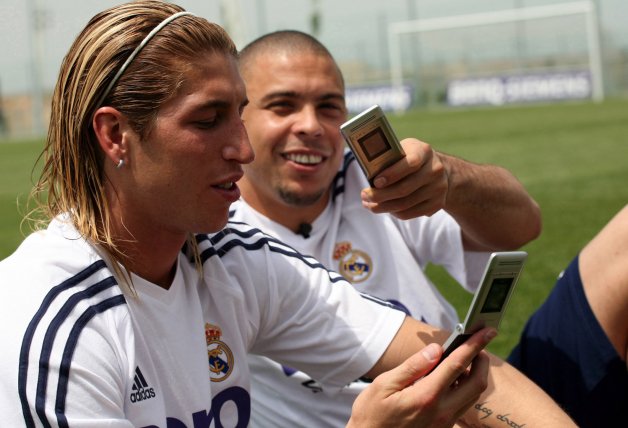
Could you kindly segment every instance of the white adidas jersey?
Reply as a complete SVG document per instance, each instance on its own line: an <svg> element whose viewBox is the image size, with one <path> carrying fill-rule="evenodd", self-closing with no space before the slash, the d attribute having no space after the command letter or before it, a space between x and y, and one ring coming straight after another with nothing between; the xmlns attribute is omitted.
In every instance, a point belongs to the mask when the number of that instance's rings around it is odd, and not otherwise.
<svg viewBox="0 0 628 428"><path fill-rule="evenodd" d="M443 266L466 290L474 291L490 253L465 253L462 246L460 227L444 210L431 216L402 221L386 214L375 215L361 206L360 191L368 184L353 155L347 151L342 168L334 181L331 202L313 224L309 237L305 238L260 214L242 200L232 206L230 218L254 225L303 252L315 257L350 280L357 290L391 302L415 318L435 326L452 330L458 321L456 312L425 275L424 269L430 263ZM349 417L353 401L366 384L357 381L333 395L308 375L261 357L251 356L250 361L253 378L253 425L267 428L305 426L313 427L344 426Z"/></svg>
<svg viewBox="0 0 628 428"><path fill-rule="evenodd" d="M316 260L300 255L291 248L244 225L232 224L217 234L198 237L203 263L203 277L181 253L175 279L168 291L137 277L132 278L138 297L124 292L110 269L92 246L77 237L74 228L55 219L47 230L29 236L12 256L0 262L1 293L0 308L0 418L3 426L118 427L247 427L251 416L247 352L257 352L312 373L329 389L341 389L344 384L368 371L379 358L396 333L405 315L360 295L339 276L324 269Z"/></svg>

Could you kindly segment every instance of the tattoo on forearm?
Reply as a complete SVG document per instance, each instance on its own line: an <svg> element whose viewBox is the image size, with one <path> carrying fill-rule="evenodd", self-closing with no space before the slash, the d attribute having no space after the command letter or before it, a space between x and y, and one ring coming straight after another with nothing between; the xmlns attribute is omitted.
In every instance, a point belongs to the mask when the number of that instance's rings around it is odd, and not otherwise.
<svg viewBox="0 0 628 428"><path fill-rule="evenodd" d="M480 412L480 413L485 414L479 419L484 419L490 417L493 412L490 408L483 406L487 403L485 402L483 403L479 403L475 404L474 408Z"/></svg>
<svg viewBox="0 0 628 428"><path fill-rule="evenodd" d="M514 428L521 428L525 427L525 423L521 424L511 419L509 412L504 414L497 414L494 416L497 420L501 422L507 426ZM485 420L492 417L494 413L494 411L486 405L489 402L476 403L474 407L480 414L480 420Z"/></svg>

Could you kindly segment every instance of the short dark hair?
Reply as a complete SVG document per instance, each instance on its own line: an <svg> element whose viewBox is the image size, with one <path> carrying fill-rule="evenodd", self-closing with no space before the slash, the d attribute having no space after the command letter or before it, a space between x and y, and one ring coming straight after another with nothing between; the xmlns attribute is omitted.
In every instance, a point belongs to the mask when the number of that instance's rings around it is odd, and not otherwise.
<svg viewBox="0 0 628 428"><path fill-rule="evenodd" d="M335 65L341 79L344 83L342 73L331 53L320 41L311 35L301 31L295 30L279 30L261 36L249 43L240 51L239 58L240 69L243 74L247 72L248 67L253 63L258 56L279 52L298 53L308 52L317 55L328 57Z"/></svg>

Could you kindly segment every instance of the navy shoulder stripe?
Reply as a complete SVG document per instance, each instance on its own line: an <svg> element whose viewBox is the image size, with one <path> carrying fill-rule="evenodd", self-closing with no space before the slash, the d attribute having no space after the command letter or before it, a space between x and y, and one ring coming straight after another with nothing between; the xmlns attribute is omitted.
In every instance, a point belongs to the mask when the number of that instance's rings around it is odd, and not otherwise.
<svg viewBox="0 0 628 428"><path fill-rule="evenodd" d="M346 175L348 168L351 163L357 161L352 151L348 151L344 153L343 163L340 169L335 176L331 186L332 190L332 199L334 199L339 195L343 193L345 189L345 181Z"/></svg>
<svg viewBox="0 0 628 428"><path fill-rule="evenodd" d="M269 251L278 253L298 259L313 269L319 268L327 271L331 283L344 282L350 286L349 282L337 272L329 270L314 258L300 253L292 247L275 238L264 233L258 229L241 222L229 221L228 227L213 235L197 235L196 239L201 249L201 259L204 263L213 256L222 257L235 248L243 248L248 251L254 251L266 247ZM379 305L406 312L394 302L387 301L363 292L359 292L361 297Z"/></svg>
<svg viewBox="0 0 628 428"><path fill-rule="evenodd" d="M81 332L87 323L95 316L109 309L126 303L124 296L120 294L104 300L97 304L87 308L77 320L71 331L67 342L65 346L60 367L58 388L55 403L55 412L59 426L64 428L69 427L65 414L65 409L66 397L69 381L69 373L73 354Z"/></svg>
<svg viewBox="0 0 628 428"><path fill-rule="evenodd" d="M60 378L57 387L55 409L59 426L67 426L67 422L63 423L68 376L71 363L71 358L81 331L85 324L81 324L84 314L74 321L72 314L81 302L89 301L89 307L83 312L91 314L90 318L106 309L126 303L124 297L120 292L100 294L118 284L113 276L99 273L107 268L103 260L98 260L77 274L50 289L26 329L21 346L18 370L18 390L25 422L28 427L35 427L34 418L30 410L27 382L30 374L37 379L35 395L35 408L37 415L44 426L51 426L45 413L46 401L49 380L54 374L49 371L50 358L54 342L63 339L58 337L58 331L65 322L75 322L64 348L62 367L67 367L64 380L64 373L59 373ZM34 346L33 339L38 332L43 338L37 365L29 363L31 351ZM43 321L46 317L51 319L47 322Z"/></svg>
<svg viewBox="0 0 628 428"><path fill-rule="evenodd" d="M313 269L323 269L327 271L324 265L314 258L303 254L287 244L265 233L258 229L241 222L229 221L226 228L212 235L197 235L197 241L201 250L201 260L203 264L213 256L224 257L235 248L242 248L248 251L254 251L266 248L272 252L282 254L290 258L296 259ZM343 277L332 271L328 271L331 282L344 281Z"/></svg>
<svg viewBox="0 0 628 428"><path fill-rule="evenodd" d="M359 292L360 296L365 299L380 305L388 307L392 309L399 310L406 313L408 315L410 315L409 311L402 305L397 303L393 301L387 301L372 295L363 292Z"/></svg>

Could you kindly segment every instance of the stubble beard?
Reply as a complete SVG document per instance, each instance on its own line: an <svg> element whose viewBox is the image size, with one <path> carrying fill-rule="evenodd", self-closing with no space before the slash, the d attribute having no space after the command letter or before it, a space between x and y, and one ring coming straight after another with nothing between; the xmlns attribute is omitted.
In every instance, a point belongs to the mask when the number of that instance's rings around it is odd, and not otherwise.
<svg viewBox="0 0 628 428"><path fill-rule="evenodd" d="M306 207L314 204L320 200L323 196L325 192L324 189L312 194L300 194L296 192L291 191L285 188L278 188L277 190L280 197L282 201L289 205L300 207Z"/></svg>

